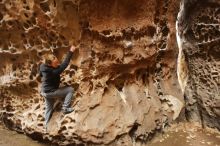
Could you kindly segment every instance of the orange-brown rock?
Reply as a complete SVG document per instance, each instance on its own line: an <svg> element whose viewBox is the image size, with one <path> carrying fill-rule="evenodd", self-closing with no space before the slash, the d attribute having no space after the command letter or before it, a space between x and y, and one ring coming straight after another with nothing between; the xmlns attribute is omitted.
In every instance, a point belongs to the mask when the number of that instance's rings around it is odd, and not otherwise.
<svg viewBox="0 0 220 146"><path fill-rule="evenodd" d="M113 0L109 1L93 0L24 0L20 1L6 0L0 0L0 93L0 108L3 121L8 127L25 133L35 139L42 140L47 140L60 145L76 144L95 145L124 145L129 146L133 144L140 145L146 142L172 122L184 120L185 116L193 121L200 121L203 126L211 126L220 129L219 121L219 96L219 35L219 2L214 0L207 0L205 4L195 0L135 0ZM38 74L38 68L43 55L54 52L60 61L71 45L79 45L79 49L74 54L71 64L62 75L62 85L72 85L75 90L75 98L72 106L76 109L73 113L63 116L59 116L59 111L54 113L51 123L49 133L44 133L44 99L39 95L40 85Z"/></svg>

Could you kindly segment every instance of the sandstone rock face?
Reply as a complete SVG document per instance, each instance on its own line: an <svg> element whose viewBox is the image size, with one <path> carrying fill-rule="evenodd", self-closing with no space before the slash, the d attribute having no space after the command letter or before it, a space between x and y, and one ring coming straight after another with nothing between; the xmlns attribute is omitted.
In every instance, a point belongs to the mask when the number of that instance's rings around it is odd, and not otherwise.
<svg viewBox="0 0 220 146"><path fill-rule="evenodd" d="M219 77L220 66L220 5L219 1L210 0L208 1L203 1L189 0L187 1L183 1L181 7L178 19L177 25L179 44L180 48L179 61L183 65L179 65L179 78L182 83L182 88L185 88L186 110L187 119L200 122L204 126L216 127L220 130L220 90L220 75Z"/></svg>
<svg viewBox="0 0 220 146"><path fill-rule="evenodd" d="M203 123L219 128L219 78L218 74L219 64L219 46L218 42L219 28L219 5L213 5L215 1L207 2L211 5L195 5L200 9L188 17L191 11L186 13L185 8L191 6L191 1L182 1L176 30L176 20L180 4L180 0L146 0L142 1L124 0L103 1L97 0L42 0L38 1L30 0L15 1L11 0L0 0L0 32L1 37L0 44L0 88L1 93L0 100L1 116L5 124L13 129L22 131L36 139L49 140L60 145L74 144L101 145L128 145L145 143L156 133L177 119L184 120L184 107L185 103L183 93L185 93L187 105L186 109L191 113L199 113L198 120L203 114ZM38 68L44 55L52 52L61 60L71 44L79 45L79 49L74 54L71 64L62 75L62 85L72 85L75 90L75 98L73 102L74 112L63 117L58 114L54 114L51 120L50 133L44 133L44 98L39 95L40 85L38 74ZM207 21L215 25L207 25L207 29L215 26L217 34L208 39L207 43L203 43L202 39L213 30L202 32L198 31L197 21L204 6L206 11L216 16ZM210 57L202 57L204 51ZM201 26L205 28L206 23L202 21ZM202 43L197 46L193 43ZM192 119L197 118L193 115Z"/></svg>

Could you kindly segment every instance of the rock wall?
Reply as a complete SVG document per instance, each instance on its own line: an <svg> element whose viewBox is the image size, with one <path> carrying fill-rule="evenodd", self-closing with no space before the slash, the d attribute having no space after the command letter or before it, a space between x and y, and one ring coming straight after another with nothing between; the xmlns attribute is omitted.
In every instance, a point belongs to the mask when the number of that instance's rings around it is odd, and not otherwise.
<svg viewBox="0 0 220 146"><path fill-rule="evenodd" d="M206 1L187 0L182 2L177 24L178 35L177 35L180 51L179 58L179 62L182 62L182 65L179 65L179 78L182 83L182 88L185 89L186 111L186 116L189 120L193 121L197 121L201 123L203 127L207 126L220 129L220 125L219 121L220 117L220 78L219 74L220 68L220 45L219 47L220 39L220 5L219 1L212 0Z"/></svg>
<svg viewBox="0 0 220 146"><path fill-rule="evenodd" d="M220 126L215 120L219 118L218 109L219 103L213 104L209 102L218 101L219 93L218 75L213 74L216 79L207 78L211 83L207 91L197 87L203 80L195 80L201 74L202 76L210 74L210 70L205 74L199 71L204 71L198 63L207 63L207 67L219 69L218 64L211 61L207 61L203 58L194 57L189 51L200 50L186 47L183 40L192 41L187 34L192 33L182 33L186 26L193 29L196 25L187 26L189 22L194 24L192 20L197 20L197 13L189 18L184 5L192 2L183 1L181 7L177 24L178 32L176 28L176 20L179 10L180 0L135 0L114 0L110 1L92 0L39 0L24 0L20 1L0 0L0 32L1 37L0 44L0 88L1 93L0 100L1 117L8 127L25 133L35 139L42 140L47 140L60 145L74 144L97 145L141 145L149 140L166 126L173 123L177 118L184 121L185 113L183 92L185 94L187 116L194 112L190 109L202 108L198 112L206 115L210 110L214 122L209 123L216 127ZM71 44L79 45L79 49L74 54L71 64L62 75L62 85L72 85L75 90L75 98L73 102L74 112L63 117L56 111L51 120L49 133L44 133L44 99L39 95L40 81L38 74L38 68L44 55L52 52L61 60ZM219 45L214 41L216 45L216 51L210 51L214 59L218 61L218 57ZM197 101L201 98L201 103L195 102L192 107L188 104L191 99ZM208 105L203 103L203 99L209 99ZM211 96L217 100L210 100ZM199 42L199 37L194 39ZM220 25L216 24L218 30ZM176 42L176 32L178 37ZM209 8L206 10L212 12ZM195 120L195 116L191 118Z"/></svg>

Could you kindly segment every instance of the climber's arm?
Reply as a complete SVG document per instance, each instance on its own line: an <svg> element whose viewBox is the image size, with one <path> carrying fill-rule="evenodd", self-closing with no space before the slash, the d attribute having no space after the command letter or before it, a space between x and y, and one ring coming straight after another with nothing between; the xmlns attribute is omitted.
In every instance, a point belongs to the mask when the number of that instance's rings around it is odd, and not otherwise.
<svg viewBox="0 0 220 146"><path fill-rule="evenodd" d="M53 70L53 74L60 74L65 70L69 63L74 51L75 51L76 47L75 49L75 46L71 46L70 50L67 54L64 60L60 65L58 68L54 69Z"/></svg>

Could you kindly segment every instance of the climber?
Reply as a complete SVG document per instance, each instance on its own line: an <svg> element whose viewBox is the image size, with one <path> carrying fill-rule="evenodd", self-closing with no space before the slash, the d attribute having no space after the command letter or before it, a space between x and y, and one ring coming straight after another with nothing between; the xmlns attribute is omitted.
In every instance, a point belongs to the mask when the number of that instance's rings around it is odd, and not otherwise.
<svg viewBox="0 0 220 146"><path fill-rule="evenodd" d="M73 97L73 93L74 89L73 88L69 86L63 87L59 87L60 81L60 74L65 70L69 63L73 53L74 52L76 48L75 46L71 46L65 58L61 64L60 64L58 60L54 55L50 54L45 56L44 61L44 63L40 65L40 74L42 83L41 88L41 94L45 99L46 106L45 115L45 126L46 128L53 111L53 107L56 99L59 98L64 98L64 101L62 106L62 110L63 114L67 114L72 112L75 110L74 109L70 107L71 101Z"/></svg>

